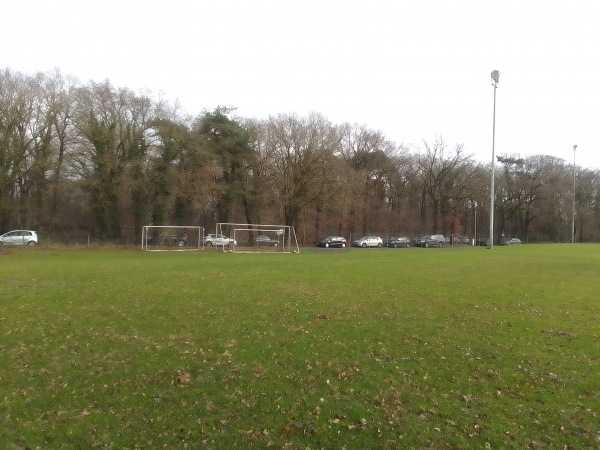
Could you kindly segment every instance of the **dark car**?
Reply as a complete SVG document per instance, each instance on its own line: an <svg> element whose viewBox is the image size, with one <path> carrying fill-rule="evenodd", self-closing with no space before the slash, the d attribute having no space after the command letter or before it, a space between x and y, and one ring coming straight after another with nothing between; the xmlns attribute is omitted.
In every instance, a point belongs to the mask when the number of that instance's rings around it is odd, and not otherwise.
<svg viewBox="0 0 600 450"><path fill-rule="evenodd" d="M479 246L490 246L490 242L488 238L478 238L476 241L476 245Z"/></svg>
<svg viewBox="0 0 600 450"><path fill-rule="evenodd" d="M431 235L425 235L415 240L415 245L421 247L443 247L445 241L445 237L440 234L433 234Z"/></svg>
<svg viewBox="0 0 600 450"><path fill-rule="evenodd" d="M410 247L410 239L407 237L401 236L399 237L390 237L386 243L387 248L388 247L397 248L399 247L406 248Z"/></svg>
<svg viewBox="0 0 600 450"><path fill-rule="evenodd" d="M522 243L522 241L520 239L516 238L510 238L503 240L501 243L501 245L508 245L506 246L515 245L521 245Z"/></svg>
<svg viewBox="0 0 600 450"><path fill-rule="evenodd" d="M465 236L446 236L445 241L447 243L451 245L465 244L469 244L470 242L469 238Z"/></svg>
<svg viewBox="0 0 600 450"><path fill-rule="evenodd" d="M338 247L345 248L347 244L347 242L346 238L339 236L328 236L318 242L317 245L319 247L323 247L327 248L334 247Z"/></svg>
<svg viewBox="0 0 600 450"><path fill-rule="evenodd" d="M276 247L279 245L279 241L273 239L266 235L257 235L251 240L250 245L253 246L269 246Z"/></svg>

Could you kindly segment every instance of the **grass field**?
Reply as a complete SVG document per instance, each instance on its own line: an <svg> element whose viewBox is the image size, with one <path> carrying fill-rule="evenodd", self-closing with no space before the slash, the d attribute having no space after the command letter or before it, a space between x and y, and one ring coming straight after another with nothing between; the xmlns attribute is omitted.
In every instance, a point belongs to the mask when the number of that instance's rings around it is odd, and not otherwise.
<svg viewBox="0 0 600 450"><path fill-rule="evenodd" d="M559 244L512 247L374 250L304 251L299 254L225 254L218 252L147 253L136 249L14 249L0 253L0 440L8 449L99 448L329 449L468 448L545 448L576 449L600 447L600 246Z"/></svg>

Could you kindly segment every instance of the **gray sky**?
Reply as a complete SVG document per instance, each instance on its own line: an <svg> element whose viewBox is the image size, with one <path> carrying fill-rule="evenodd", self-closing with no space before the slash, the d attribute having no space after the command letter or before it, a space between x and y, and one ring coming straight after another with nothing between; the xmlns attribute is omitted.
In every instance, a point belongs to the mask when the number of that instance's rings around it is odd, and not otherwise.
<svg viewBox="0 0 600 450"><path fill-rule="evenodd" d="M57 69L84 82L110 80L114 86L149 90L174 102L178 100L186 112L195 115L219 105L235 106L239 116L262 118L280 113L320 113L334 123L357 123L382 132L392 141L416 148L441 136L450 148L463 143L466 152L482 162L491 161L493 97L490 74L495 68L501 72L496 104L496 154L548 154L573 162L573 145L577 143L576 165L600 168L600 50L600 0L418 0L360 0L231 0L225 1L161 0L40 0L18 1L0 0L3 22L0 32L0 66L27 73Z"/></svg>

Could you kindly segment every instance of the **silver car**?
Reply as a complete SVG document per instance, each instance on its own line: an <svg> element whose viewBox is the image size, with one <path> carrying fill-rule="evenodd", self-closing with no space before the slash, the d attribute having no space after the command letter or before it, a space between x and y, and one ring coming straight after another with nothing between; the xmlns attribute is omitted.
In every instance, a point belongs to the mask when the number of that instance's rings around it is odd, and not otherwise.
<svg viewBox="0 0 600 450"><path fill-rule="evenodd" d="M502 241L501 244L502 245L510 246L511 245L521 245L522 243L522 241L518 238L509 238Z"/></svg>
<svg viewBox="0 0 600 450"><path fill-rule="evenodd" d="M230 238L222 234L208 234L203 238L204 246L226 246L237 245L236 240Z"/></svg>
<svg viewBox="0 0 600 450"><path fill-rule="evenodd" d="M364 236L357 240L353 241L353 246L358 247L366 248L367 247L376 247L381 248L383 245L383 241L381 237L377 236Z"/></svg>
<svg viewBox="0 0 600 450"><path fill-rule="evenodd" d="M5 245L24 245L33 246L38 243L38 237L36 231L26 230L14 230L1 235L0 236L0 244Z"/></svg>

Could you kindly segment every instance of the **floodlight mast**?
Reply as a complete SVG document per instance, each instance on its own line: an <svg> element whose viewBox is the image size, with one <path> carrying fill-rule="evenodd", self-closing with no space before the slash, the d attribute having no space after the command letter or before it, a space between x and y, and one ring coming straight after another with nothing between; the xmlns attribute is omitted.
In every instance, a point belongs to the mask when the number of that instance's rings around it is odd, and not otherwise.
<svg viewBox="0 0 600 450"><path fill-rule="evenodd" d="M571 242L575 244L575 202L576 198L575 194L575 190L576 184L575 186L576 175L575 156L577 145L573 145L573 182L572 205L572 235Z"/></svg>
<svg viewBox="0 0 600 450"><path fill-rule="evenodd" d="M494 233L494 207L495 189L494 185L495 169L495 127L496 105L496 91L499 80L500 72L494 69L491 73L492 84L494 87L493 118L492 154L491 169L490 194L490 213L489 236L489 249L493 249Z"/></svg>

